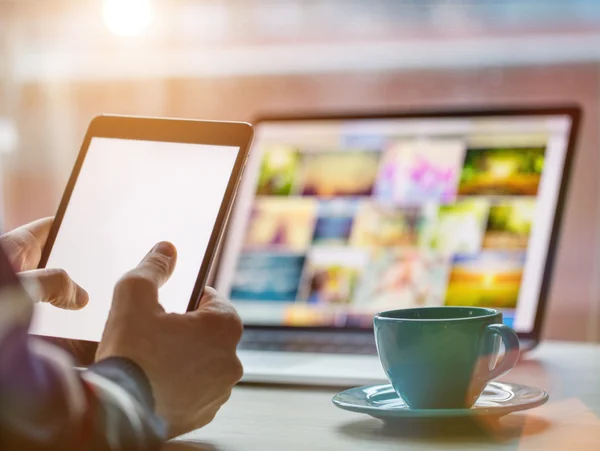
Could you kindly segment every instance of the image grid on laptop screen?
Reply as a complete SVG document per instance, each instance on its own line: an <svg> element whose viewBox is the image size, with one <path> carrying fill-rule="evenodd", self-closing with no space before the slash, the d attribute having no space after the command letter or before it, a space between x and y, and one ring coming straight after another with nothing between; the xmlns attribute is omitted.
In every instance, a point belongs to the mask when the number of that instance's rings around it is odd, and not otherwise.
<svg viewBox="0 0 600 451"><path fill-rule="evenodd" d="M216 286L233 300L246 324L265 326L340 327L371 328L373 314L382 310L423 306L458 305L494 307L502 310L506 323L522 333L533 329L571 129L571 119L568 115L524 116L275 121L258 123L252 152L231 221Z"/></svg>

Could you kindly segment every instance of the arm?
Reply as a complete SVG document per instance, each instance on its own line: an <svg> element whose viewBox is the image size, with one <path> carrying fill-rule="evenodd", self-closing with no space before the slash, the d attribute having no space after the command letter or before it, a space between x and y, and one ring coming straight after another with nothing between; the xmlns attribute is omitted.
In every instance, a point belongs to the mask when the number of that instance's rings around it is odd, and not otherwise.
<svg viewBox="0 0 600 451"><path fill-rule="evenodd" d="M120 358L111 358L96 364L84 373L74 369L68 355L61 350L44 342L29 339L25 329L19 326L13 327L9 333L5 323L0 341L0 446L3 450L54 449L70 450L157 449L162 442L165 432L164 423L153 413L154 403L149 383L144 373L131 361ZM6 306L9 302L0 295L0 301Z"/></svg>
<svg viewBox="0 0 600 451"><path fill-rule="evenodd" d="M132 362L122 358L112 358L99 362L84 373L74 369L70 357L63 351L43 341L30 338L27 333L33 310L33 302L19 282L11 267L14 263L0 249L0 450L55 449L68 450L157 449L165 434L164 423L153 413L154 403L150 385L143 371Z"/></svg>
<svg viewBox="0 0 600 451"><path fill-rule="evenodd" d="M159 302L158 290L169 278L175 267L177 256L172 243L160 242L146 255L137 267L125 275L116 285L108 320L96 356L99 362L83 373L75 370L66 354L47 343L29 338L27 333L33 309L32 302L20 285L13 280L13 291L3 292L2 274L15 274L6 270L4 254L0 251L0 449L26 451L30 449L86 450L141 449L158 449L164 437L174 437L201 427L209 423L228 399L235 384L241 379L243 370L235 352L242 333L242 323L233 306L213 289L206 288L197 310L180 315L166 312ZM55 285L49 282L41 289L47 293L37 298L65 308L83 307L73 295L77 290L67 289L64 295L72 297L66 302L55 295L48 295ZM157 416L152 412L155 397Z"/></svg>

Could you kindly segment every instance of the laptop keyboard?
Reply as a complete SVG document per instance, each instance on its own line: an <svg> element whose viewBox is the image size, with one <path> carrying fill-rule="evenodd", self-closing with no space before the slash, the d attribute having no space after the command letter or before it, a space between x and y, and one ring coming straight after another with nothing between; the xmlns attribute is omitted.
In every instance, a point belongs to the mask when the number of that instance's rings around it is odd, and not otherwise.
<svg viewBox="0 0 600 451"><path fill-rule="evenodd" d="M377 354L376 347L372 333L352 333L334 332L330 333L312 332L298 332L251 330L246 330L239 346L240 349L251 350L294 352L328 353L341 354Z"/></svg>

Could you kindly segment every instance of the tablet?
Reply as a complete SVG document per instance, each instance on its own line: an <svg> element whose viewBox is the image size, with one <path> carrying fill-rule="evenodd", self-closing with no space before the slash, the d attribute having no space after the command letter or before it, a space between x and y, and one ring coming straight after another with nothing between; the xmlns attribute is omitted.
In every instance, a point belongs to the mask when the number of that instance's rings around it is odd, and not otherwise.
<svg viewBox="0 0 600 451"><path fill-rule="evenodd" d="M92 120L61 202L41 260L40 267L62 268L80 285L88 291L90 298L88 305L79 311L65 311L46 304L37 304L31 333L42 336L93 341L100 341L110 308L115 283L128 271L135 267L157 242L165 240L173 243L178 251L177 265L171 278L159 291L160 302L167 312L182 313L196 308L202 293L245 165L252 136L252 127L245 123L165 119L113 116L102 116Z"/></svg>

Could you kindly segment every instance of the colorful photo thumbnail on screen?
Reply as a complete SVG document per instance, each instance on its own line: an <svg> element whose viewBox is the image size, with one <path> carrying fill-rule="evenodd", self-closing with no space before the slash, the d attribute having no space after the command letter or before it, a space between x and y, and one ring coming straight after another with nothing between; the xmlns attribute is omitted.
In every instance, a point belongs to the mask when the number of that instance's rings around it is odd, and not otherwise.
<svg viewBox="0 0 600 451"><path fill-rule="evenodd" d="M545 151L544 147L530 148L472 148L467 150L459 186L459 195L524 195L533 196L537 194L544 165Z"/></svg>
<svg viewBox="0 0 600 451"><path fill-rule="evenodd" d="M331 327L336 325L335 322L336 314L329 309L325 309L319 306L295 303L288 306L284 309L283 325L299 327ZM287 350L293 351L295 349L291 348ZM307 348L301 348L305 350Z"/></svg>
<svg viewBox="0 0 600 451"><path fill-rule="evenodd" d="M458 140L430 139L416 140L397 142L385 152L375 188L375 193L377 197L383 200L405 205L418 204L429 201L435 201L441 203L451 203L456 199L457 187L464 159L465 149L465 142Z"/></svg>
<svg viewBox="0 0 600 451"><path fill-rule="evenodd" d="M285 307L283 321L283 325L287 326L302 327L312 327L361 328L371 328L373 325L373 316L378 312L357 312L351 311L351 307L346 306L342 309L338 308L324 308L320 306L304 304L292 304ZM299 350L307 351L305 343L301 343L296 349L292 344L286 349L290 351ZM356 344L347 343L355 353L357 351ZM315 351L322 350L319 344L315 344ZM365 345L365 351L370 353L372 349L368 349Z"/></svg>
<svg viewBox="0 0 600 451"><path fill-rule="evenodd" d="M514 328L515 314L515 310L513 309L509 309L511 310L506 310L502 311L503 317L503 323L509 327Z"/></svg>
<svg viewBox="0 0 600 451"><path fill-rule="evenodd" d="M528 242L535 214L536 201L535 198L514 198L516 199L502 200L491 204L486 229L484 236L482 245L484 249L526 249Z"/></svg>
<svg viewBox="0 0 600 451"><path fill-rule="evenodd" d="M398 207L391 204L387 204L365 201L360 207L354 223L350 240L351 245L357 247L400 246L416 246L418 242L418 237L421 220L421 212L419 207Z"/></svg>
<svg viewBox="0 0 600 451"><path fill-rule="evenodd" d="M290 255L263 253L245 253L240 256L233 280L230 298L235 301L284 301L291 302L296 300L305 259L304 255Z"/></svg>
<svg viewBox="0 0 600 451"><path fill-rule="evenodd" d="M295 148L282 146L274 146L266 149L261 163L256 192L259 195L267 195L286 196L293 194L299 173L300 156L298 152Z"/></svg>
<svg viewBox="0 0 600 451"><path fill-rule="evenodd" d="M515 308L517 303L521 284L525 259L525 253L520 251L484 251L476 255L456 255L453 259L446 294L446 305L455 306L475 306L501 308Z"/></svg>
<svg viewBox="0 0 600 451"><path fill-rule="evenodd" d="M306 196L330 197L343 196L370 196L373 190L381 155L380 151L366 151L340 150L338 151L306 153L302 153L302 194Z"/></svg>
<svg viewBox="0 0 600 451"><path fill-rule="evenodd" d="M299 300L311 304L343 305L351 303L359 277L368 261L368 253L349 248L315 248L308 254Z"/></svg>
<svg viewBox="0 0 600 451"><path fill-rule="evenodd" d="M399 249L378 249L372 253L370 261L363 272L355 293L353 305L358 308L366 308L374 312L383 310L392 309L443 305L450 266L450 259L438 253L430 251L405 248Z"/></svg>
<svg viewBox="0 0 600 451"><path fill-rule="evenodd" d="M456 253L474 254L480 251L489 211L489 200L478 198L460 200L454 204L437 206L431 203L423 207L423 228L420 237L421 247L435 250L447 256Z"/></svg>
<svg viewBox="0 0 600 451"><path fill-rule="evenodd" d="M317 212L317 203L314 199L304 198L291 198L264 197L256 199L251 213L244 245L244 250L266 250L305 251L311 243Z"/></svg>
<svg viewBox="0 0 600 451"><path fill-rule="evenodd" d="M335 200L320 201L318 207L318 215L314 229L313 240L313 244L318 245L344 245L348 243L354 220L358 208L358 204L355 200L347 199L337 199Z"/></svg>

